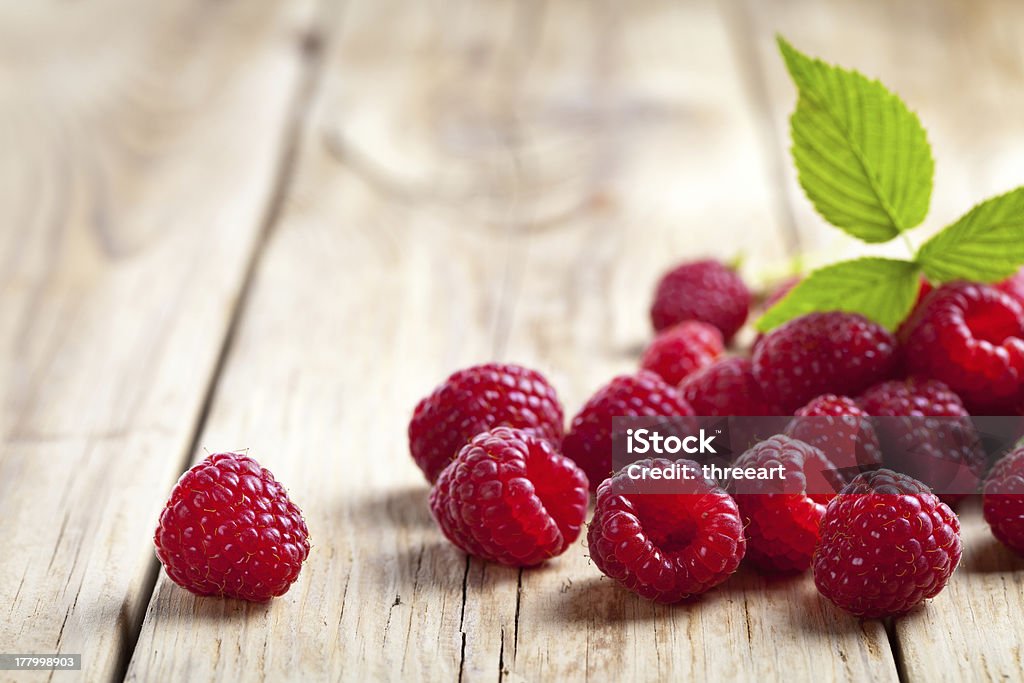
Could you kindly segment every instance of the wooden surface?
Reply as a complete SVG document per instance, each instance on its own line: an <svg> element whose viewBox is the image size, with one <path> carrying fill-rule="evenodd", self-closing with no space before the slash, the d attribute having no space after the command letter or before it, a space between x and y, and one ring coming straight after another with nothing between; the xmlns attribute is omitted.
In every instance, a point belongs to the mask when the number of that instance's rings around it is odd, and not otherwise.
<svg viewBox="0 0 1024 683"><path fill-rule="evenodd" d="M664 679L1010 680L1023 678L1018 622L1024 611L1024 565L992 542L975 508L964 510L966 556L949 589L921 611L890 625L852 620L819 598L809 577L770 582L746 570L692 606L658 607L619 589L592 567L582 541L544 568L520 571L468 559L443 540L426 511L426 483L407 455L405 428L415 402L455 368L495 358L537 366L556 384L570 414L609 377L632 368L649 333L646 311L652 285L663 267L691 255L743 256L746 275L759 282L785 271L798 251L811 264L846 253L851 243L815 217L789 170L787 118L796 98L772 43L777 30L803 49L882 78L920 113L937 153L933 213L915 242L981 198L1024 183L1024 7L1009 0L918 2L585 2L234 1L154 3L109 2L7 3L0 7L0 443L0 652L83 653L84 672L56 672L54 680L645 680ZM160 574L150 545L157 514L177 476L209 451L245 448L283 482L308 519L314 550L291 592L265 605L193 597ZM0 673L0 680L42 680L47 674Z"/></svg>

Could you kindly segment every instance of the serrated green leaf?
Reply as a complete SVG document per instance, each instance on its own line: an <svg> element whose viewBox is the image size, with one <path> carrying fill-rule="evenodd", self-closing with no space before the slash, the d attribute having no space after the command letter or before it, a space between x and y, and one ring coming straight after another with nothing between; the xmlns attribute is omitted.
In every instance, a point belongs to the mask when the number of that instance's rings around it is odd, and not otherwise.
<svg viewBox="0 0 1024 683"><path fill-rule="evenodd" d="M916 300L919 288L919 266L914 262L872 257L868 257L834 264L812 272L760 318L755 325L758 330L766 332L790 320L812 312L837 310L858 313L890 329L895 329L907 316Z"/></svg>
<svg viewBox="0 0 1024 683"><path fill-rule="evenodd" d="M871 80L857 72L843 69L806 56L779 37L779 46L789 71L799 90L799 101L791 119L792 152L801 186L817 210L827 221L865 242L886 242L923 222L929 208L934 167L930 144L918 117L893 93L876 80Z"/></svg>
<svg viewBox="0 0 1024 683"><path fill-rule="evenodd" d="M940 282L960 279L984 282L995 282L1016 273L1024 264L1024 186L978 204L962 217L927 241L919 250L916 258L930 279Z"/></svg>

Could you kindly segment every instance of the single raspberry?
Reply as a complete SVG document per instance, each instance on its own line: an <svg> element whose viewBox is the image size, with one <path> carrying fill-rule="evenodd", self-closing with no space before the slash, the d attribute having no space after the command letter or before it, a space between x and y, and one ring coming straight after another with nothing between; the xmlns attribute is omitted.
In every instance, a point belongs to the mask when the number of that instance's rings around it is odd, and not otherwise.
<svg viewBox="0 0 1024 683"><path fill-rule="evenodd" d="M857 314L836 311L809 314L788 322L769 333L755 349L753 359L754 374L766 397L791 412L817 396L827 393L854 395L874 383L889 377L896 363L896 340L887 330Z"/></svg>
<svg viewBox="0 0 1024 683"><path fill-rule="evenodd" d="M696 371L713 363L723 353L723 339L719 329L706 323L691 320L680 323L659 333L644 352L641 361L641 368L657 373L669 384L676 385L685 377Z"/></svg>
<svg viewBox="0 0 1024 683"><path fill-rule="evenodd" d="M903 473L928 485L948 503L955 503L977 488L978 478L985 466L985 455L968 414L959 397L939 380L913 378L883 382L868 389L858 399L863 409L875 418L874 423L882 448L886 467Z"/></svg>
<svg viewBox="0 0 1024 683"><path fill-rule="evenodd" d="M919 481L887 469L860 474L828 505L821 527L821 538L812 563L815 584L823 595L839 607L861 618L878 618L906 613L926 599L936 596L945 586L961 558L960 524L955 514Z"/></svg>
<svg viewBox="0 0 1024 683"><path fill-rule="evenodd" d="M563 553L579 535L586 516L588 500L588 483L585 475L572 461L556 452L548 441L517 429L498 427L476 436L441 473L429 496L431 511L444 534L451 542L468 554L510 566L532 566Z"/></svg>
<svg viewBox="0 0 1024 683"><path fill-rule="evenodd" d="M1024 308L1010 296L992 287L968 283L953 283L942 286L930 294L905 326L905 351L907 368L910 373L936 378L944 382L963 399L969 410L975 414L1001 414L1013 408L1020 399L1024 382Z"/></svg>
<svg viewBox="0 0 1024 683"><path fill-rule="evenodd" d="M767 400L755 379L750 359L732 357L719 360L713 364L686 377L680 384L679 388L682 395L700 416L776 416L784 414L779 406Z"/></svg>
<svg viewBox="0 0 1024 683"><path fill-rule="evenodd" d="M419 401L407 430L412 457L431 483L435 481L442 470L475 435L499 425L523 429L549 441L557 448L561 441L564 428L563 410L555 390L539 372L516 365L493 363L466 368L454 373L429 396Z"/></svg>
<svg viewBox="0 0 1024 683"><path fill-rule="evenodd" d="M671 468L674 464L694 473L693 479L682 479L676 482L672 493L643 493L643 483L628 476L628 470L622 470L601 484L587 538L590 555L599 570L628 589L648 599L666 603L676 602L705 592L724 581L735 572L747 548L740 516L735 502L725 491L702 477L697 463L687 460L654 459L636 462L639 467Z"/></svg>
<svg viewBox="0 0 1024 683"><path fill-rule="evenodd" d="M1024 308L1024 269L1022 269L1005 280L995 285L996 288L1012 297L1015 300Z"/></svg>
<svg viewBox="0 0 1024 683"><path fill-rule="evenodd" d="M719 262L711 259L681 264L663 275L657 286L651 311L651 318L655 330L660 331L685 320L696 320L715 325L721 332L727 344L745 322L749 312L751 297L750 291L736 272Z"/></svg>
<svg viewBox="0 0 1024 683"><path fill-rule="evenodd" d="M612 473L612 459L614 439L612 417L619 417L694 416L693 410L673 386L669 385L656 374L648 371L641 371L635 375L625 375L617 377L596 392L573 419L568 433L563 441L563 452L580 466L586 474L592 491Z"/></svg>
<svg viewBox="0 0 1024 683"><path fill-rule="evenodd" d="M782 479L737 479L731 488L743 520L748 547L746 559L761 571L768 573L783 573L802 572L809 568L819 535L819 527L828 502L836 493L835 467L819 449L781 434L757 444L738 458L733 467L772 474L773 469L782 468Z"/></svg>
<svg viewBox="0 0 1024 683"><path fill-rule="evenodd" d="M1024 448L1018 448L1000 460L992 469L985 481L983 492L983 514L996 539L1018 554L1024 556Z"/></svg>
<svg viewBox="0 0 1024 683"><path fill-rule="evenodd" d="M215 453L184 473L174 488L160 518L154 537L157 555L170 580L199 595L217 595L253 601L263 601L284 594L297 578L310 549L307 527L299 510L270 472L248 456L237 453Z"/></svg>
<svg viewBox="0 0 1024 683"><path fill-rule="evenodd" d="M967 417L969 414L959 396L941 381L918 377L912 377L905 380L893 380L880 383L868 388L857 400L867 413L873 416L936 416Z"/></svg>
<svg viewBox="0 0 1024 683"><path fill-rule="evenodd" d="M861 472L876 468L882 464L882 454L878 439L867 412L861 409L852 398L832 394L825 394L814 399L795 413L795 417L786 430L787 435L819 448L836 467L837 471L848 481Z"/></svg>
<svg viewBox="0 0 1024 683"><path fill-rule="evenodd" d="M748 447L763 438L776 434L784 428L776 417L785 414L781 408L766 399L754 377L750 359L734 357L720 360L712 365L685 378L679 387L683 396L690 404L697 415L704 417L717 417L746 418L727 420L730 446L735 453L740 453Z"/></svg>

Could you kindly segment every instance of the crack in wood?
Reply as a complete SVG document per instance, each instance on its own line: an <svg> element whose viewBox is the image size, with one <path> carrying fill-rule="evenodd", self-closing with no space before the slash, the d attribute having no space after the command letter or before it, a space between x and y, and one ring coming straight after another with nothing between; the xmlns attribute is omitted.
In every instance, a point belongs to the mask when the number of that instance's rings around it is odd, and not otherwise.
<svg viewBox="0 0 1024 683"><path fill-rule="evenodd" d="M720 3L719 8L739 65L740 75L745 85L744 89L753 107L760 115L755 118L755 127L768 161L767 176L771 179L773 204L775 208L786 253L792 257L799 255L803 248L801 235L789 194L786 189L788 161L772 121L772 96L766 83L765 64L758 56L754 47L758 37L750 17L751 7L742 0Z"/></svg>
<svg viewBox="0 0 1024 683"><path fill-rule="evenodd" d="M321 86L324 54L322 34L318 33L315 49L309 49L309 41L300 41L300 73L293 95L289 114L286 116L279 160L274 164L275 174L260 229L251 249L242 281L230 313L227 327L212 371L206 385L187 449L182 455L179 472L186 472L197 450L217 395L217 388L238 335L259 266L274 229L278 223L295 177L303 133L307 125L307 116L316 93ZM140 591L140 602L148 607L141 610L140 622L132 628L130 638L125 644L125 654L114 675L114 680L125 680L137 647L144 617L153 599L159 574L159 560L153 555ZM332 0L319 0L315 18L325 14Z"/></svg>

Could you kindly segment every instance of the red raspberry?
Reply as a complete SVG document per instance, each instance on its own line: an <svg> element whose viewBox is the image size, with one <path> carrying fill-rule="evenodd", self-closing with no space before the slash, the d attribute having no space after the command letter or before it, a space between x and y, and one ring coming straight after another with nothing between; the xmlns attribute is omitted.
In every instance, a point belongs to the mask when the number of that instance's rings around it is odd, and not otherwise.
<svg viewBox="0 0 1024 683"><path fill-rule="evenodd" d="M752 479L736 480L732 488L743 520L748 547L747 560L760 570L767 573L803 572L809 568L819 535L819 527L828 501L835 495L834 466L819 449L781 434L759 443L739 457L733 467L752 468L770 473L773 468L783 467L783 479Z"/></svg>
<svg viewBox="0 0 1024 683"><path fill-rule="evenodd" d="M703 260L681 264L663 275L657 286L651 312L651 318L655 330L660 331L685 320L696 320L712 324L720 330L727 344L745 322L749 312L751 294L744 282L736 272L716 260Z"/></svg>
<svg viewBox="0 0 1024 683"><path fill-rule="evenodd" d="M920 482L887 469L859 474L828 506L821 527L821 538L813 560L814 579L819 591L837 606L859 617L876 618L903 614L940 592L959 563L961 556L960 524L955 514Z"/></svg>
<svg viewBox="0 0 1024 683"><path fill-rule="evenodd" d="M407 429L412 457L431 483L435 481L442 470L475 435L497 426L506 426L523 429L549 441L557 448L563 435L564 415L555 390L540 373L517 365L493 363L466 368L453 374L429 396L419 402Z"/></svg>
<svg viewBox="0 0 1024 683"><path fill-rule="evenodd" d="M969 414L957 394L941 381L917 377L912 377L905 380L893 380L880 383L867 389L858 399L861 406L872 416L938 416L967 417Z"/></svg>
<svg viewBox="0 0 1024 683"><path fill-rule="evenodd" d="M883 382L870 388L860 396L859 403L867 413L880 419L875 420L875 429L879 437L887 467L906 474L928 485L948 503L955 503L977 487L977 477L984 468L985 456L967 412L958 396L940 381L919 378ZM924 417L941 417L950 419L928 420Z"/></svg>
<svg viewBox="0 0 1024 683"><path fill-rule="evenodd" d="M878 439L867 412L861 409L852 398L832 394L825 394L814 399L795 413L795 418L787 428L786 434L820 449L836 467L838 472L848 481L860 472L876 468L881 465L882 455Z"/></svg>
<svg viewBox="0 0 1024 683"><path fill-rule="evenodd" d="M686 377L679 386L680 392L692 407L698 416L775 416L784 414L780 408L765 398L760 387L754 378L751 361L745 358L733 357L719 360L713 364Z"/></svg>
<svg viewBox="0 0 1024 683"><path fill-rule="evenodd" d="M218 453L209 456L181 476L161 514L154 538L157 555L171 580L198 595L217 595L253 601L263 601L284 594L297 578L310 547L307 528L301 513L269 471L248 456L237 453Z"/></svg>
<svg viewBox="0 0 1024 683"><path fill-rule="evenodd" d="M896 363L896 340L887 330L859 315L843 312L811 313L788 322L769 333L755 349L753 359L754 374L767 398L779 404L787 411L793 411L817 396L827 393L854 395L874 383L890 376Z"/></svg>
<svg viewBox="0 0 1024 683"><path fill-rule="evenodd" d="M1000 414L1013 408L1020 398L1024 381L1024 308L1007 294L989 286L966 283L951 283L943 286L931 293L908 322L905 331L905 351L907 368L910 373L933 377L944 382L963 399L969 410L976 414Z"/></svg>
<svg viewBox="0 0 1024 683"><path fill-rule="evenodd" d="M645 351L641 360L642 369L653 371L659 375L669 384L676 385L685 377L694 372L713 363L723 352L723 339L719 330L714 326L696 321L684 321L658 334Z"/></svg>
<svg viewBox="0 0 1024 683"><path fill-rule="evenodd" d="M1010 296L1015 300L1024 308L1024 269L1021 269L1020 271L994 286Z"/></svg>
<svg viewBox="0 0 1024 683"><path fill-rule="evenodd" d="M587 540L591 558L602 572L643 597L668 604L703 593L726 580L738 567L746 548L742 525L736 503L726 492L701 476L698 463L679 459L675 464L695 472L697 477L675 481L673 493L641 493L642 484L627 475L624 469L603 482L598 490L594 515L589 527ZM674 463L664 458L637 462L642 467L669 468Z"/></svg>
<svg viewBox="0 0 1024 683"><path fill-rule="evenodd" d="M511 566L532 566L563 553L579 535L586 516L588 497L588 483L584 474L572 461L556 452L549 442L521 430L498 427L475 437L440 474L429 498L432 513L446 537L466 553L488 560Z"/></svg>
<svg viewBox="0 0 1024 683"><path fill-rule="evenodd" d="M563 453L576 462L586 472L592 492L612 471L613 437L613 417L694 416L693 409L681 396L676 389L652 372L641 371L635 375L625 375L617 377L596 392L573 419L563 443Z"/></svg>
<svg viewBox="0 0 1024 683"><path fill-rule="evenodd" d="M985 481L983 492L983 514L994 535L999 541L1018 554L1024 556L1024 448L1018 448L1003 458L995 465Z"/></svg>

